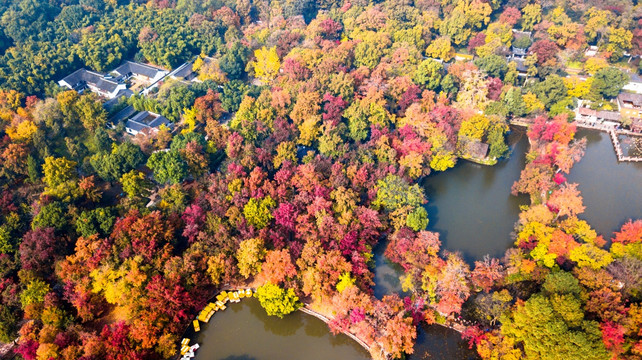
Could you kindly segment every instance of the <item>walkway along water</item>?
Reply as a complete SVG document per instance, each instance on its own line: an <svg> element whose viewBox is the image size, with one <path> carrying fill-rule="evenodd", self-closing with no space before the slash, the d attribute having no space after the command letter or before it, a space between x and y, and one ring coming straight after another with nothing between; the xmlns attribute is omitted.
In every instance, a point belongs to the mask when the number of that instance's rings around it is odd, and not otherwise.
<svg viewBox="0 0 642 360"><path fill-rule="evenodd" d="M306 305L298 309L301 311L307 314L315 317L323 321L327 324L332 320L319 313L309 308L309 305L306 304ZM349 332L345 331L343 333L354 340L368 351L370 352L371 350L370 346L362 340L355 335Z"/></svg>
<svg viewBox="0 0 642 360"><path fill-rule="evenodd" d="M618 161L623 162L642 162L642 157L638 157L624 156L623 153L620 142L617 135L615 130L608 130L607 132L609 133L611 140L615 150Z"/></svg>
<svg viewBox="0 0 642 360"><path fill-rule="evenodd" d="M211 302L202 310L200 315L194 320L194 324L190 323L184 333L183 340L191 340L187 335L189 329L192 327L196 333L200 332L200 326L197 327L198 322L209 323L210 319L215 312L225 310L227 301L234 302L238 302L245 297L232 297L232 293L242 293L247 295L247 297L252 297L252 294L257 290L252 288L246 287L236 288L235 292L231 286L224 286L219 292L219 293L211 298ZM324 323L329 324L331 319L322 314L311 309L310 304L303 304L305 305L297 310L299 310L304 313L315 317L323 321ZM364 341L349 331L343 331L343 334L349 337L370 353L372 354L371 347ZM387 359L390 357L386 354L382 350L380 355L382 359ZM202 316L203 312L211 314L208 317ZM216 304L215 310L211 310L210 307L214 304ZM182 353L173 358L177 359Z"/></svg>
<svg viewBox="0 0 642 360"><path fill-rule="evenodd" d="M635 136L642 136L642 134L615 128L609 125L589 123L580 121L576 121L576 126L579 128L601 131L608 133L610 137L618 162L642 162L642 157L626 156L624 154L619 140L618 135ZM526 127L530 125L530 122L526 119L522 118L510 119L510 125Z"/></svg>
<svg viewBox="0 0 642 360"><path fill-rule="evenodd" d="M226 310L217 312L208 324L202 324L201 332L193 333L191 326L186 335L194 342L202 345L196 354L195 360L270 360L274 359L287 360L291 359L324 360L330 359L353 360L367 360L373 358L362 344L344 334L332 335L322 316L311 315L305 310L294 312L281 319L267 314L256 298L247 298L238 303L229 305Z"/></svg>

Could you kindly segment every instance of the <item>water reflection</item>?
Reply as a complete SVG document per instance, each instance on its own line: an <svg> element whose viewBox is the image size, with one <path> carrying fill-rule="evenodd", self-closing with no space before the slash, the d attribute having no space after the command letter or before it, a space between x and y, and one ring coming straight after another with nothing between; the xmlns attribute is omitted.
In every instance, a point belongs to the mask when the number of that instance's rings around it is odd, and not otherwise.
<svg viewBox="0 0 642 360"><path fill-rule="evenodd" d="M384 295L394 293L403 294L399 276L403 274L403 270L400 266L389 261L384 254L387 243L388 242L382 241L374 248L374 253L375 267L374 272L375 276L374 280L375 284L374 289L374 294L376 298L381 299Z"/></svg>
<svg viewBox="0 0 642 360"><path fill-rule="evenodd" d="M417 337L414 354L408 357L408 360L421 360L425 359L438 360L475 360L479 358L474 350L469 349L466 341L462 340L460 334L454 330L437 325L424 325L419 327Z"/></svg>
<svg viewBox="0 0 642 360"><path fill-rule="evenodd" d="M304 325L303 320L300 316L289 316L285 317L279 322L275 322L275 318L268 315L262 307L258 306L250 306L249 309L251 313L256 319L262 323L265 331L278 336L285 337L291 336L297 333ZM235 304L231 304L231 307L236 308L235 312L245 311L244 307L235 306Z"/></svg>
<svg viewBox="0 0 642 360"><path fill-rule="evenodd" d="M586 210L580 217L588 221L593 228L606 239L610 239L613 232L618 230L628 219L642 218L642 192L639 187L642 183L642 163L618 163L608 135L597 131L579 130L576 137L581 138L586 138L588 142L586 152L582 160L573 167L567 181L578 183L578 188L582 194Z"/></svg>
<svg viewBox="0 0 642 360"><path fill-rule="evenodd" d="M192 342L202 345L197 352L196 360L271 360L278 359L297 360L301 359L312 360L342 359L349 360L365 360L370 358L366 350L343 334L333 336L324 322L309 315L298 312L289 315L282 319L275 317L269 317L261 307L256 299L243 299L240 303L230 304L226 310L215 314L209 324L201 324L201 332L191 336Z"/></svg>
<svg viewBox="0 0 642 360"><path fill-rule="evenodd" d="M426 207L429 215L428 230L439 232L442 243L442 248L451 251L460 251L466 260L471 263L487 254L498 257L513 243L510 236L518 217L519 205L528 203L528 198L524 196L511 196L510 190L513 183L517 180L524 165L528 142L523 129L514 128L508 138L512 151L511 157L501 160L494 166L485 166L461 160L456 167L445 172L432 174L424 181L423 186L429 202Z"/></svg>

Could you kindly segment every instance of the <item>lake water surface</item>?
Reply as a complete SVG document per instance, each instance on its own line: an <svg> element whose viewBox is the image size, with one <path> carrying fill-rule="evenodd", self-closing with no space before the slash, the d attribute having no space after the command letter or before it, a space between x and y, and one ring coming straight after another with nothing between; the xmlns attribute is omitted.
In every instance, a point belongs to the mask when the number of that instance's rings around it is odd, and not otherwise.
<svg viewBox="0 0 642 360"><path fill-rule="evenodd" d="M370 359L369 353L362 347L344 334L333 336L324 322L314 317L298 311L281 319L267 315L256 298L244 299L239 303L230 303L226 310L217 312L206 325L201 322L201 331L191 337L191 344L197 343L201 346L196 352L196 360L202 360L326 360L330 359L363 360Z"/></svg>
<svg viewBox="0 0 642 360"><path fill-rule="evenodd" d="M603 235L605 239L609 240L613 232L618 230L630 218L637 219L642 218L642 163L618 163L610 138L606 133L586 130L578 130L576 137L586 137L588 142L586 152L582 160L574 165L568 177L569 182L578 183L578 189L581 191L586 209L579 217L585 219L598 233Z"/></svg>

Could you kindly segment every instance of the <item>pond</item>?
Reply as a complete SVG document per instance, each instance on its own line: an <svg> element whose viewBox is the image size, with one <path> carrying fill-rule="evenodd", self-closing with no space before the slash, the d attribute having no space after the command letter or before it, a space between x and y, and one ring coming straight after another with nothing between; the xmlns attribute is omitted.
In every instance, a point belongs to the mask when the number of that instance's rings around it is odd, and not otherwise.
<svg viewBox="0 0 642 360"><path fill-rule="evenodd" d="M191 336L191 344L197 343L201 346L196 352L195 360L261 360L288 359L325 360L330 359L363 360L370 359L369 353L362 347L344 334L333 336L324 322L312 316L297 311L281 319L267 315L256 298L249 298L237 303L229 303L226 310L217 312L207 324L201 323L201 331Z"/></svg>
<svg viewBox="0 0 642 360"><path fill-rule="evenodd" d="M513 128L508 139L511 150L511 157L501 160L494 166L486 166L462 160L453 168L446 171L429 175L422 184L428 199L427 209L429 214L429 224L427 230L439 232L443 250L459 251L470 264L488 254L499 258L513 242L510 235L518 218L519 205L528 203L528 196L511 196L510 189L513 183L518 180L525 163L525 155L529 145L524 128ZM385 258L384 253L386 244L380 244L374 249L375 271L375 295L379 298L388 293L401 291L399 277L402 273L402 269Z"/></svg>
<svg viewBox="0 0 642 360"><path fill-rule="evenodd" d="M460 161L457 166L445 172L433 174L425 179L423 186L428 199L427 209L429 216L428 230L439 232L443 250L459 251L469 263L482 258L487 254L494 257L500 257L513 242L510 235L518 218L519 206L528 203L528 196L511 196L511 188L514 182L518 180L525 163L525 156L529 145L524 128L513 128L508 139L511 150L510 158L501 160L494 166L481 165L467 161Z"/></svg>
<svg viewBox="0 0 642 360"><path fill-rule="evenodd" d="M427 177L423 183L429 202L427 206L430 222L427 230L440 232L443 250L460 251L469 264L488 255L499 257L512 245L511 233L518 218L519 206L528 203L527 196L511 196L510 189L524 167L525 154L529 147L524 129L514 128L509 137L512 153L510 157L491 167L462 161L453 169ZM345 335L332 336L325 323L311 316L298 312L281 319L268 316L255 299L247 299L238 304L231 304L227 310L216 314L193 339L201 345L196 360L325 359L369 359L368 353ZM642 218L642 163L617 163L608 135L593 131L579 130L576 136L588 139L586 154L582 160L574 166L568 178L569 182L577 182L587 208L582 217L608 239L628 218ZM457 332L437 325L419 327L415 352L408 360L431 359L473 359L477 358ZM392 292L401 293L399 278L402 270L384 257L385 243L375 247L375 295L379 298Z"/></svg>

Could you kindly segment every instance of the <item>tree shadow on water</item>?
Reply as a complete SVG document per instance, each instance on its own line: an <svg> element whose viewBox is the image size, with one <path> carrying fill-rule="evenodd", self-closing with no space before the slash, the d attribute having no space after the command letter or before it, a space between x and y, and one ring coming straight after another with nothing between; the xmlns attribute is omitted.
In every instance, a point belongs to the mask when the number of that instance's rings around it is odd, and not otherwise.
<svg viewBox="0 0 642 360"><path fill-rule="evenodd" d="M250 310L256 319L263 323L265 331L278 336L293 336L304 324L301 315L297 312L287 315L282 319L275 316L269 316L259 303L257 299L256 302L250 306Z"/></svg>
<svg viewBox="0 0 642 360"><path fill-rule="evenodd" d="M248 355L233 355L220 359L221 360L257 360L256 358Z"/></svg>

